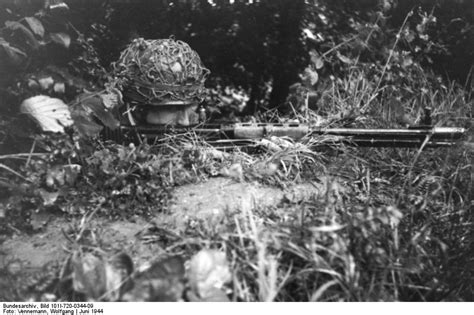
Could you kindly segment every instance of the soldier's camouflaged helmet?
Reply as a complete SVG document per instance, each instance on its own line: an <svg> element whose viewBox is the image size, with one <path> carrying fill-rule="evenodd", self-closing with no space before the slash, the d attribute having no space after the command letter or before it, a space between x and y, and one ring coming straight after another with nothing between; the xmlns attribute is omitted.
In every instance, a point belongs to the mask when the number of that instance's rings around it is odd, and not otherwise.
<svg viewBox="0 0 474 315"><path fill-rule="evenodd" d="M138 37L121 54L120 58L114 65L114 73L118 87L122 90L125 100L133 103L147 105L175 105L195 103L201 102L205 96L204 82L211 71L204 67L198 54L184 42L171 39L146 40Z"/></svg>

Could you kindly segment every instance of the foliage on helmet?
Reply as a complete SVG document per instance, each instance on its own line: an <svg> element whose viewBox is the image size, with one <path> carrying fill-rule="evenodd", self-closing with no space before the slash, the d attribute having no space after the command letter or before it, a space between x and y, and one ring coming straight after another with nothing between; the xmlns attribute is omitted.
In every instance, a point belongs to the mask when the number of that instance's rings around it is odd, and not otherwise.
<svg viewBox="0 0 474 315"><path fill-rule="evenodd" d="M200 102L205 98L204 82L211 71L204 67L198 54L185 42L172 39L146 40L142 38L137 38L121 54L119 59L114 66L116 81L123 92L126 100L142 104L163 104L171 102L183 102L187 103Z"/></svg>

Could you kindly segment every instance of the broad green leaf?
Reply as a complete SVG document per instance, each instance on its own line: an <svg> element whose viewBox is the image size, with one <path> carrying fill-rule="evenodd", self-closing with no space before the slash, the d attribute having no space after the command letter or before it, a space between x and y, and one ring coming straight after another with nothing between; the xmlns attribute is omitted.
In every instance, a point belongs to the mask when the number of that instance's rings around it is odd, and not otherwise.
<svg viewBox="0 0 474 315"><path fill-rule="evenodd" d="M35 17L25 17L25 19L32 31L37 35L42 38L44 35L45 31L43 25L40 20L39 20Z"/></svg>
<svg viewBox="0 0 474 315"><path fill-rule="evenodd" d="M301 76L302 81L303 81L306 86L313 86L318 82L319 78L318 72L314 70L310 67L307 67Z"/></svg>
<svg viewBox="0 0 474 315"><path fill-rule="evenodd" d="M96 123L92 121L91 120L85 111L81 110L80 111L76 110L73 110L71 114L74 124L75 127L80 134L87 137L91 137L95 136L99 134L103 128L103 127Z"/></svg>
<svg viewBox="0 0 474 315"><path fill-rule="evenodd" d="M232 279L232 277L227 259L225 253L213 250L204 249L193 256L189 264L188 273L189 282L192 292L200 299L210 301L223 301L225 296L221 291L226 283L229 283Z"/></svg>
<svg viewBox="0 0 474 315"><path fill-rule="evenodd" d="M50 0L46 3L48 3L48 9L52 12L56 13L57 12L61 12L69 10L69 9L68 5L61 0Z"/></svg>
<svg viewBox="0 0 474 315"><path fill-rule="evenodd" d="M178 256L172 256L157 261L151 264L151 266L134 277L134 284L133 289L125 293L122 299L124 301L143 302L147 301L166 302L180 301L183 295L185 278L185 268L183 259Z"/></svg>
<svg viewBox="0 0 474 315"><path fill-rule="evenodd" d="M123 293L131 289L133 283L130 277L133 271L133 261L126 253L120 253L115 255L110 259L106 262L105 266L106 282L106 292L104 298L107 301L118 301L122 297Z"/></svg>
<svg viewBox="0 0 474 315"><path fill-rule="evenodd" d="M65 84L62 82L57 82L59 83L55 83L53 87L53 91L56 93L60 94L64 94L65 92Z"/></svg>
<svg viewBox="0 0 474 315"><path fill-rule="evenodd" d="M62 33L54 33L50 34L51 40L56 43L68 49L71 43L71 39L69 35L61 32Z"/></svg>
<svg viewBox="0 0 474 315"><path fill-rule="evenodd" d="M64 133L64 127L72 126L73 121L68 107L62 100L43 95L39 95L27 99L23 101L20 107L20 111L34 119L39 124L43 131L56 132Z"/></svg>
<svg viewBox="0 0 474 315"><path fill-rule="evenodd" d="M106 292L106 270L104 261L100 258L90 253L85 253L75 252L72 259L73 269L73 287L75 291L85 294L89 300L99 300Z"/></svg>
<svg viewBox="0 0 474 315"><path fill-rule="evenodd" d="M411 57L407 56L403 58L402 67L405 68L411 66L413 63L413 59Z"/></svg>
<svg viewBox="0 0 474 315"><path fill-rule="evenodd" d="M18 66L22 64L25 60L27 58L27 54L19 49L17 48L12 46L2 38L0 38L0 46L5 52L8 57L9 60L13 65Z"/></svg>
<svg viewBox="0 0 474 315"><path fill-rule="evenodd" d="M408 33L405 37L405 38L409 44L410 43L415 39L415 33L412 31L408 31Z"/></svg>
<svg viewBox="0 0 474 315"><path fill-rule="evenodd" d="M53 167L47 171L46 178L45 182L48 187L61 187L67 184L68 185L73 186L81 170L81 166L77 164L67 164L65 165L57 165Z"/></svg>
<svg viewBox="0 0 474 315"><path fill-rule="evenodd" d="M40 44L31 31L22 24L18 22L14 21L6 21L5 24L6 27L14 31L18 31L22 32L25 36L27 42L33 49L37 49L40 45Z"/></svg>
<svg viewBox="0 0 474 315"><path fill-rule="evenodd" d="M317 38L311 30L307 28L306 28L304 29L303 30L303 34L308 38L312 40L316 40Z"/></svg>
<svg viewBox="0 0 474 315"><path fill-rule="evenodd" d="M321 69L324 65L324 63L321 57L316 50L314 50L314 49L310 51L311 60L313 64L317 70Z"/></svg>
<svg viewBox="0 0 474 315"><path fill-rule="evenodd" d="M337 56L339 60L346 64L351 64L354 62L351 59L343 55L339 52L337 52Z"/></svg>
<svg viewBox="0 0 474 315"><path fill-rule="evenodd" d="M319 58L314 62L315 68L319 70L320 69L324 66L324 60L323 62L322 58Z"/></svg>
<svg viewBox="0 0 474 315"><path fill-rule="evenodd" d="M48 206L53 205L56 201L59 196L59 192L49 192L44 189L40 189L38 190L40 195L43 200L43 205Z"/></svg>
<svg viewBox="0 0 474 315"><path fill-rule="evenodd" d="M38 79L38 82L42 90L48 90L54 85L54 81L52 77L50 76L46 77L45 77Z"/></svg>
<svg viewBox="0 0 474 315"><path fill-rule="evenodd" d="M83 109L87 112L93 115L99 119L104 125L111 129L115 129L119 127L119 122L114 116L110 110L104 105L103 100L100 95L96 95L84 94L80 99L80 103Z"/></svg>

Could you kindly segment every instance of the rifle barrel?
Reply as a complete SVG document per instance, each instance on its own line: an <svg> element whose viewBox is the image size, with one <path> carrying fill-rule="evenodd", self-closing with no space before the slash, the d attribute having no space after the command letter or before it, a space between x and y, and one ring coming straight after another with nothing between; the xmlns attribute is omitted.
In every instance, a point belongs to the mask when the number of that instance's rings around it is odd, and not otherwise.
<svg viewBox="0 0 474 315"><path fill-rule="evenodd" d="M420 135L428 135L428 134L444 136L451 137L453 136L460 137L464 134L465 130L464 128L454 127L434 127L430 128L421 128L399 129L372 129L350 128L327 128L317 129L312 132L314 133L321 134L342 135L346 136L355 135L372 135L389 136Z"/></svg>
<svg viewBox="0 0 474 315"><path fill-rule="evenodd" d="M311 134L324 135L330 135L346 137L351 137L359 139L375 139L391 141L404 140L420 140L424 141L426 137L429 137L429 141L439 141L444 140L455 141L461 139L465 132L465 128L451 127L431 127L433 128L405 129L362 129L340 128L329 128L316 130Z"/></svg>
<svg viewBox="0 0 474 315"><path fill-rule="evenodd" d="M232 143L247 143L250 141L264 138L270 136L287 137L297 141L306 137L317 136L335 136L335 142L350 143L360 146L389 147L413 147L420 146L426 141L427 146L450 146L463 138L466 129L457 127L443 127L421 126L417 128L399 129L373 129L351 128L313 128L307 124L292 123L284 124L240 123L223 125L215 124L204 124L193 127L178 127L156 126L155 125L130 127L124 126L120 126L120 134L133 133L147 136L147 138L151 138L170 133L180 133L188 131L193 131L209 140L228 139L233 139Z"/></svg>

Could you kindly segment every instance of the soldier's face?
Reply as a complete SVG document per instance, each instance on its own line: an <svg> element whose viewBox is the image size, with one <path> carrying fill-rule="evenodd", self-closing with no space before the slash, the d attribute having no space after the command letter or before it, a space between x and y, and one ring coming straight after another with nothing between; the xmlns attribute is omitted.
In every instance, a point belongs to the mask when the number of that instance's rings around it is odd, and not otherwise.
<svg viewBox="0 0 474 315"><path fill-rule="evenodd" d="M148 124L163 125L172 125L187 126L198 123L198 114L196 113L197 105L178 105L174 106L168 105L163 106L157 106L149 111L146 116L146 120Z"/></svg>

